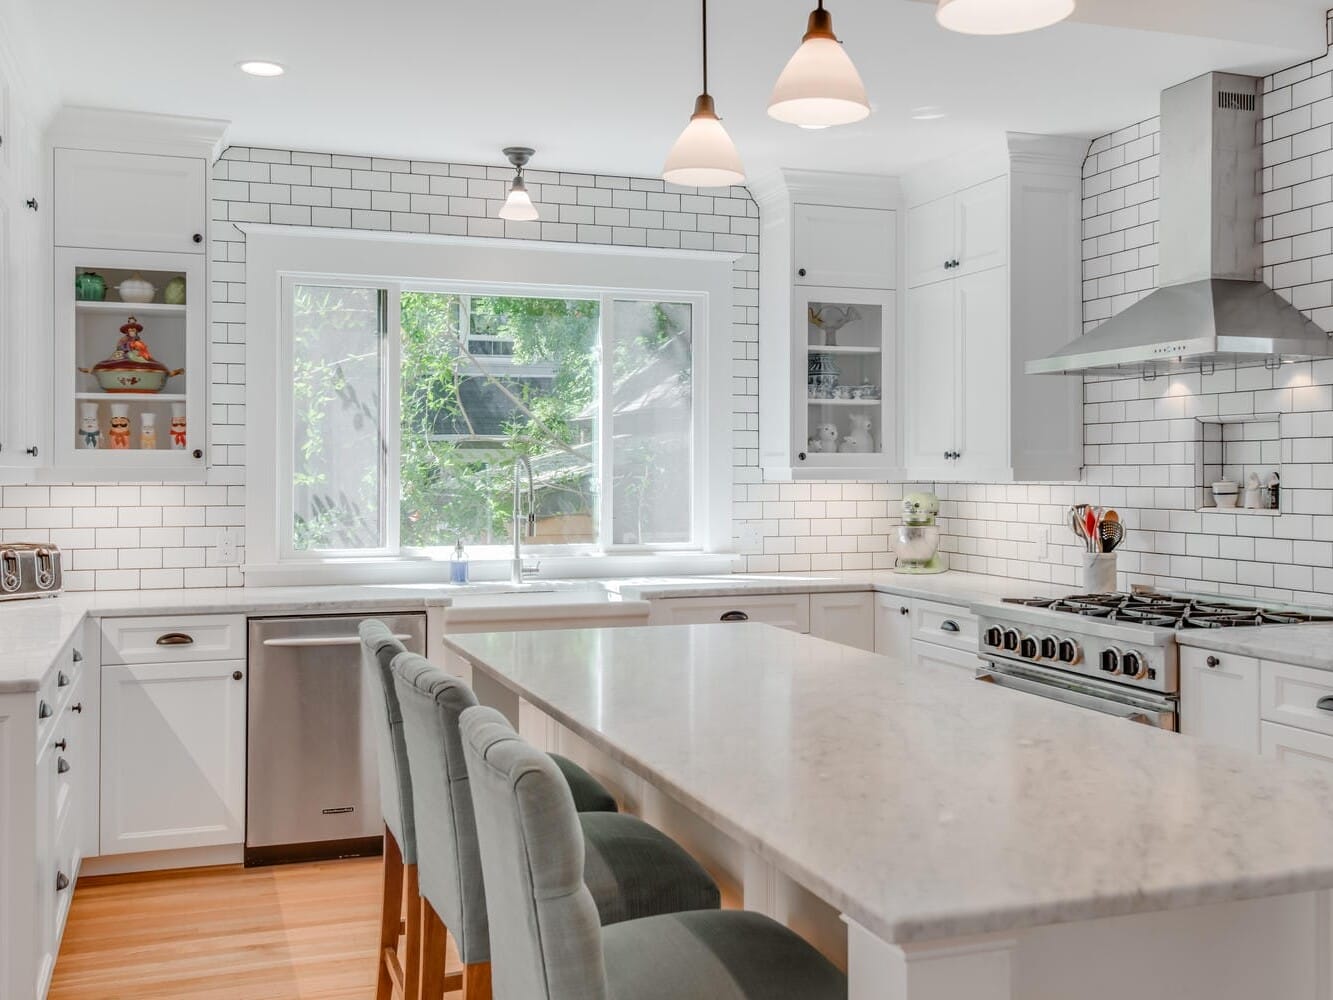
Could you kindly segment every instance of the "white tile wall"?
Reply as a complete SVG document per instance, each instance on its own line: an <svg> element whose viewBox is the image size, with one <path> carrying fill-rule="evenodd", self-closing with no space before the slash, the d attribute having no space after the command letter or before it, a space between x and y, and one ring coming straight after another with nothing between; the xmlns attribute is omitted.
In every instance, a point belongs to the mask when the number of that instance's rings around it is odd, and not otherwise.
<svg viewBox="0 0 1333 1000"><path fill-rule="evenodd" d="M1130 531L1119 560L1121 586L1138 583L1333 606L1333 360L1283 366L1278 372L1255 366L1158 380L1089 378L1085 388L1085 470L1082 484L940 486L945 547L952 567L1078 586L1081 547L1065 524L1069 503L1085 502L1117 507ZM1333 59L1328 55L1277 73L1264 81L1263 238L1265 280L1327 330L1333 325ZM1154 118L1094 141L1084 171L1084 321L1088 330L1156 287L1158 123ZM1195 464L1203 436L1200 415L1278 412L1283 500L1281 517L1197 511Z"/></svg>

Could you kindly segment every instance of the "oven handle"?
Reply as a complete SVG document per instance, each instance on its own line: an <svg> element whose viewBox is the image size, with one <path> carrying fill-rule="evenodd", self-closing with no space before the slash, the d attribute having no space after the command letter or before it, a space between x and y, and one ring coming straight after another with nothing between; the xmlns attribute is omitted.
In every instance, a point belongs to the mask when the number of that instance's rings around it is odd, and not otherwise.
<svg viewBox="0 0 1333 1000"><path fill-rule="evenodd" d="M977 679L1001 687L1030 694L1157 728L1175 729L1175 709L1169 703L1156 710L1143 705L1096 695L995 669L991 666L977 667Z"/></svg>

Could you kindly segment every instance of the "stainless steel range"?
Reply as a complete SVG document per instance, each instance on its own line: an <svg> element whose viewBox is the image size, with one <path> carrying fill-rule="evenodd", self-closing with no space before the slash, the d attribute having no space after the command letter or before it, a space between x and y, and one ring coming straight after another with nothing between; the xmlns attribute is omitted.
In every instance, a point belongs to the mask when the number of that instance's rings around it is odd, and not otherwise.
<svg viewBox="0 0 1333 1000"><path fill-rule="evenodd" d="M1079 595L1061 598L1007 599L998 603L979 606L979 655L985 662L977 671L981 680L1161 728L1177 730L1179 679L1176 633L1184 629L1241 627L1333 621L1332 617L1285 607L1250 605L1203 597L1148 592Z"/></svg>

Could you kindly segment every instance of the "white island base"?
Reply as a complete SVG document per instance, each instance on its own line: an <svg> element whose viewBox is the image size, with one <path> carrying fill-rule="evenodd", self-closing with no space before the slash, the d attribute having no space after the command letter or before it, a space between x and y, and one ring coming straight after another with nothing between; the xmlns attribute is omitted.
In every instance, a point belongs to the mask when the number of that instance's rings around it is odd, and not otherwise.
<svg viewBox="0 0 1333 1000"><path fill-rule="evenodd" d="M1269 883L1257 889L1245 883L1256 867L1252 844L1238 842L1232 857L1218 856L1216 836L1225 841L1246 817L1224 814L1201 840L1199 855L1179 877L1182 891L1217 903L1177 907L1126 895L1118 866L1089 905L1088 870L1105 868L1075 844L1050 854L1049 873L1032 893L1033 908L1015 902L1030 893L1020 876L997 880L985 856L1001 841L1043 834L1011 828L991 832L954 829L933 845L907 836L903 847L929 876L910 885L912 920L889 925L884 934L845 914L853 905L878 905L874 916L893 914L868 875L863 898L850 886L844 908L809 888L829 873L829 846L844 824L856 823L857 804L849 803L844 817L825 799L821 816L801 815L802 798L783 789L769 748L726 766L733 790L771 787L755 801L781 801L752 828L695 797L691 788L664 789L651 754L664 745L651 731L658 725L685 725L680 738L689 767L717 775L721 758L709 754L704 720L686 735L697 713L664 707L649 718L640 707L629 730L615 712L625 693L602 662L587 686L567 701L564 681L549 688L542 670L507 669L536 648L502 644L498 635L452 640L451 668L471 682L482 700L508 714L531 744L576 759L610 787L626 810L670 833L716 877L726 904L739 904L789 925L848 972L850 1000L1241 1000L1333 1000L1333 932L1328 869L1312 865L1308 854L1260 867ZM768 849L777 815L826 839L817 849L810 840L809 862ZM1049 886L1065 870L1077 885L1065 914ZM1000 692L997 711L1049 712L1053 703L1012 703L1012 692ZM1253 785L1253 815L1291 805L1273 802L1272 788ZM1196 798L1181 811L1186 828L1213 810ZM926 711L915 679L905 684L914 713ZM765 733L786 726L786 717L763 712ZM880 864L895 853L893 832L886 828ZM958 934L947 929L959 900L965 900ZM1274 868L1280 870L1291 892L1273 891ZM972 700L971 684L944 700ZM684 683L680 688L706 698L705 685ZM999 931L969 934L979 919ZM552 714L557 711L583 728L583 736ZM798 650L816 642L833 656L833 645L800 638ZM1233 778L1245 788L1249 768L1240 766ZM1304 832L1320 838L1326 827L1314 822ZM920 900L934 900L933 884L941 885L938 907ZM529 700L528 682L546 705ZM1061 791L1043 783L1035 796ZM976 697L998 692L977 685ZM869 655L836 653L846 661Z"/></svg>

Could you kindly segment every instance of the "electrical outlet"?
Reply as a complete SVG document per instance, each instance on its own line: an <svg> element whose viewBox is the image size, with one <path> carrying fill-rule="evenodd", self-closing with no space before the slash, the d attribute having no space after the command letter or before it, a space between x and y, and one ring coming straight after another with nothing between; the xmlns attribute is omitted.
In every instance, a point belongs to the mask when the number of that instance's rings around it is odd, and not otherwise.
<svg viewBox="0 0 1333 1000"><path fill-rule="evenodd" d="M763 538L759 524L743 524L739 532L739 542L742 553L749 554L761 554L763 550Z"/></svg>
<svg viewBox="0 0 1333 1000"><path fill-rule="evenodd" d="M237 535L233 528L224 528L219 532L215 558L216 565L237 565L239 560Z"/></svg>

